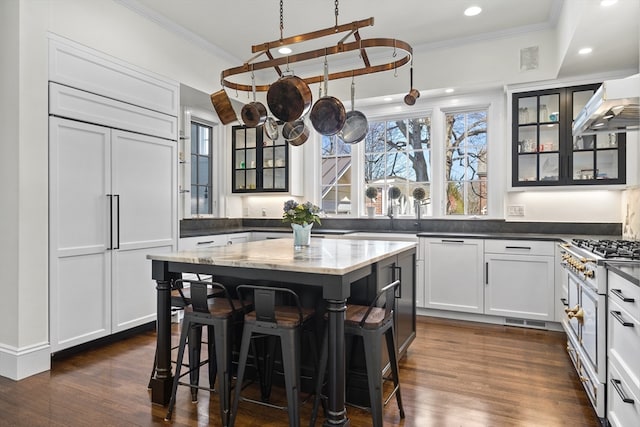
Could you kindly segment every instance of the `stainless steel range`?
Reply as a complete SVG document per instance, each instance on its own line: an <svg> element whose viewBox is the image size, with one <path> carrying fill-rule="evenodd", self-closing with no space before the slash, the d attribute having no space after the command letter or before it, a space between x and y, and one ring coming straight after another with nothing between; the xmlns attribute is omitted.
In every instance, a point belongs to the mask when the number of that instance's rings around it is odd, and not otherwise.
<svg viewBox="0 0 640 427"><path fill-rule="evenodd" d="M570 242L561 244L562 259L561 264L566 273L567 287L565 306L566 318L561 322L567 335L567 349L583 385L598 416L603 420L606 416L606 398L605 394L607 377L606 343L607 297L607 283L604 262L608 260L640 260L640 241L616 240L574 239Z"/></svg>

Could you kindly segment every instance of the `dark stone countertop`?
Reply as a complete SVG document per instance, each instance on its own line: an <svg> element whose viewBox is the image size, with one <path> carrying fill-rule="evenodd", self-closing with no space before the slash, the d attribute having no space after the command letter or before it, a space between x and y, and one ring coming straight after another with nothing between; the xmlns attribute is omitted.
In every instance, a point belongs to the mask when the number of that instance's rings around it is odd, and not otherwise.
<svg viewBox="0 0 640 427"><path fill-rule="evenodd" d="M626 279L637 286L640 286L640 260L636 261L627 262L623 261L605 261L605 265L608 270L617 274L622 277Z"/></svg>

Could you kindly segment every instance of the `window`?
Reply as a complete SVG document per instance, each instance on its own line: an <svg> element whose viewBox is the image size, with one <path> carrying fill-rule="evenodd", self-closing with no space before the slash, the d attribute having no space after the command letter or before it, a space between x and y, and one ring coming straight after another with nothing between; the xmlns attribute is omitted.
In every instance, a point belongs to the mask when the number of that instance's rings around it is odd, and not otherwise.
<svg viewBox="0 0 640 427"><path fill-rule="evenodd" d="M446 140L444 164L446 192L446 215L487 215L487 110L478 111L447 113L445 117L445 132Z"/></svg>
<svg viewBox="0 0 640 427"><path fill-rule="evenodd" d="M352 171L351 164L351 145L345 143L336 136L328 137L323 135L322 140L322 202L321 209L327 214L348 215L352 213L351 196Z"/></svg>
<svg viewBox="0 0 640 427"><path fill-rule="evenodd" d="M191 126L191 186L190 190L191 198L191 214L194 215L212 214L212 127L191 121Z"/></svg>
<svg viewBox="0 0 640 427"><path fill-rule="evenodd" d="M375 215L416 215L419 208L421 214L431 214L430 199L431 164L430 159L431 137L431 117L414 118L369 122L369 131L364 142L364 175L365 187L375 187L378 191L378 196L375 200L365 199L365 206L375 206ZM399 190L395 199L389 190L392 186ZM423 196L415 200L414 195L419 193Z"/></svg>

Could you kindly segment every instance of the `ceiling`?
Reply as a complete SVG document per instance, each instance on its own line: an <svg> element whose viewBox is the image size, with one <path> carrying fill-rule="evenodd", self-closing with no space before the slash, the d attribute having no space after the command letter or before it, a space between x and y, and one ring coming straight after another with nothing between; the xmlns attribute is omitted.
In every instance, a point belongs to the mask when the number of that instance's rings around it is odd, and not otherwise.
<svg viewBox="0 0 640 427"><path fill-rule="evenodd" d="M378 37L399 39L409 43L417 53L484 40L521 36L529 32L556 29L559 23L562 9L568 5L574 8L572 15L580 16L561 60L557 77L601 73L613 70L638 69L639 43L640 35L638 27L640 0L618 0L617 4L608 8L600 8L600 0L450 0L444 1L424 0L404 0L392 3L387 0L343 0L339 4L338 25L374 17L374 25L360 29L360 35L366 39ZM280 35L279 0L237 0L231 1L209 0L115 0L163 26L179 33L237 66L252 58L251 45L278 40ZM286 0L283 9L283 37L288 37L335 26L336 21L334 0ZM470 5L482 6L482 13L474 17L465 17L462 12ZM594 52L586 57L577 55L577 49L587 45L593 46ZM291 46L306 51L310 49L307 44ZM332 45L323 37L321 46Z"/></svg>

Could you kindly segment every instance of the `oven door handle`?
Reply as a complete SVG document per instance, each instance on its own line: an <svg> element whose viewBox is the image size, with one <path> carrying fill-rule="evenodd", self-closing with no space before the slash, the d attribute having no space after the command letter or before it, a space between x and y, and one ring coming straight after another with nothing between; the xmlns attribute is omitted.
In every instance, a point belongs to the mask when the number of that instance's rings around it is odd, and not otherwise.
<svg viewBox="0 0 640 427"><path fill-rule="evenodd" d="M618 311L611 310L610 313L622 326L627 327L634 327L634 323L625 321L622 316L622 312Z"/></svg>
<svg viewBox="0 0 640 427"><path fill-rule="evenodd" d="M635 302L635 300L634 298L626 297L622 294L622 290L620 289L610 289L610 292L614 295L620 299L624 302Z"/></svg>

